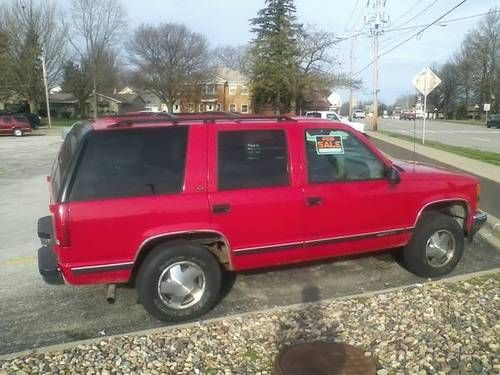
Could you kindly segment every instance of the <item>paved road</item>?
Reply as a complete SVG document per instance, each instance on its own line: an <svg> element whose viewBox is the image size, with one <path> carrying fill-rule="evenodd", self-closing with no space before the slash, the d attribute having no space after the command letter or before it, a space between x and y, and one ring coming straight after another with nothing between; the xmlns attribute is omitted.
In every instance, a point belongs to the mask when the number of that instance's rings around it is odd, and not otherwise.
<svg viewBox="0 0 500 375"><path fill-rule="evenodd" d="M48 136L32 136L22 138L0 137L0 203L1 211L0 234L0 283L1 287L0 320L0 354L9 353L41 346L156 327L161 325L149 317L137 302L135 291L131 288L119 288L117 295L117 302L113 305L106 304L104 287L98 286L89 287L51 286L44 284L38 275L35 252L39 245L36 236L36 218L47 213L47 188L43 178L47 173L60 141L60 137ZM414 283L423 280L405 271L388 252L374 255L339 259L327 263L285 268L239 275L232 281L228 279L225 286L226 292L220 304L206 317L213 317L312 300L329 298ZM479 238L471 245L467 245L464 258L452 275L500 267L500 252Z"/></svg>
<svg viewBox="0 0 500 375"><path fill-rule="evenodd" d="M451 145L467 147L486 151L490 151L500 153L500 129L489 129L484 126L462 124L445 122L433 120L428 120L426 123L426 139ZM389 131L411 136L414 134L414 122L395 119L381 119L378 127L382 130ZM417 138L421 140L422 134L422 128L423 120L419 119L415 121L415 127Z"/></svg>

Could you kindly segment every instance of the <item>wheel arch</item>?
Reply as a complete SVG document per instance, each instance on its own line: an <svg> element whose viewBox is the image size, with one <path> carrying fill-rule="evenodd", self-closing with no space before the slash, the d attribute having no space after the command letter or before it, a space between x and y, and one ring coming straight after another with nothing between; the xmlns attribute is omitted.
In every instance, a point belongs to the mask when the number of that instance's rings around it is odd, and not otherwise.
<svg viewBox="0 0 500 375"><path fill-rule="evenodd" d="M191 230L187 231L163 233L152 236L144 240L139 247L134 258L131 280L135 280L137 273L148 254L157 246L161 244L178 245L184 243L196 244L205 248L214 255L219 263L224 269L229 270L233 269L231 260L229 243L225 235L217 231L211 230L204 230L194 231Z"/></svg>
<svg viewBox="0 0 500 375"><path fill-rule="evenodd" d="M454 218L464 231L464 234L467 234L468 224L468 220L471 213L469 204L467 200L462 198L452 198L446 199L433 201L426 203L420 210L416 218L414 224L415 228L425 212L437 211L445 214Z"/></svg>

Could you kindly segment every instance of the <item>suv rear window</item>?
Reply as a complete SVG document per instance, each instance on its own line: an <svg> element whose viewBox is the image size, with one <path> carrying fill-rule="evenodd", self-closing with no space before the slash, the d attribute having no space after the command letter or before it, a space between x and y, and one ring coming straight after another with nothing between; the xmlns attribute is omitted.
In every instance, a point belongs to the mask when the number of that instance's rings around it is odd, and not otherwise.
<svg viewBox="0 0 500 375"><path fill-rule="evenodd" d="M119 131L95 131L88 136L81 159L76 171L70 194L70 200L75 201L108 198L143 196L181 192L183 184L187 143L188 127L179 127L148 129L130 129Z"/></svg>
<svg viewBox="0 0 500 375"><path fill-rule="evenodd" d="M56 200L61 200L64 187L71 165L76 154L80 143L87 132L90 131L90 127L87 122L78 122L72 125L70 130L66 135L64 141L52 167L51 174L51 184Z"/></svg>
<svg viewBox="0 0 500 375"><path fill-rule="evenodd" d="M218 144L218 188L221 190L266 187L289 185L286 137L284 130L252 130L250 131L224 131L219 133Z"/></svg>

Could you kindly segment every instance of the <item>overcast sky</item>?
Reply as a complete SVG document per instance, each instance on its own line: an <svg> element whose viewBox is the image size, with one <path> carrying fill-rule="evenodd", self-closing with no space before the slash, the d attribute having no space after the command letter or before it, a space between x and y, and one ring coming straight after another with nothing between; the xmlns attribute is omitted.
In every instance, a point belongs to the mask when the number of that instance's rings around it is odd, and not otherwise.
<svg viewBox="0 0 500 375"><path fill-rule="evenodd" d="M252 39L248 20L256 15L257 11L264 6L264 0L123 0L129 17L130 29L142 23L178 22L186 24L190 28L207 36L212 46L245 44ZM443 63L457 50L466 32L478 22L479 17L451 23L446 26L434 26L427 30L418 40L414 39L383 57L380 62L380 98L390 105L399 95L412 92L411 79L423 68L434 63ZM367 0L296 0L297 14L300 23L314 25L318 28L330 31L339 36L351 35L351 29L367 31L362 21ZM386 12L390 19L387 29L430 23L462 1L460 0L386 0ZM499 4L499 0L468 0L444 19L453 19L482 13ZM372 61L373 57L371 40L366 33L357 39L355 50L355 72ZM380 52L385 51L419 30L415 29L410 31L388 32L382 36ZM336 53L341 69L349 71L350 40L339 44ZM359 75L363 80L364 88L358 92L358 99L363 100L370 100L372 85L372 70L368 69ZM428 7L429 9L414 19L413 18Z"/></svg>

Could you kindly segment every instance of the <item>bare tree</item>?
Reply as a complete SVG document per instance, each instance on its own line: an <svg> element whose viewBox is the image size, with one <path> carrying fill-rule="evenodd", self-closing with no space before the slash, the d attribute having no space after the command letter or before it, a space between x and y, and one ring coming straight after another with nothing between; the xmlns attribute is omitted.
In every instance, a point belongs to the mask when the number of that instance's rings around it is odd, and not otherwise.
<svg viewBox="0 0 500 375"><path fill-rule="evenodd" d="M93 91L94 93L103 86L103 82L107 76L105 71L106 61L108 62L111 55L115 61L116 55L113 51L113 47L118 45L125 30L126 20L126 14L124 8L119 0L72 0L70 16L70 23L67 28L71 30L69 36L69 40L79 58L81 64L87 63L89 66L89 72L91 76ZM97 117L97 99L94 94L94 116Z"/></svg>
<svg viewBox="0 0 500 375"><path fill-rule="evenodd" d="M248 45L242 45L240 46L220 46L216 48L212 51L213 64L217 66L221 66L229 68L243 73L248 75L250 68L250 60L249 56L250 48Z"/></svg>
<svg viewBox="0 0 500 375"><path fill-rule="evenodd" d="M208 70L207 63L209 59L208 43L205 37L188 29L185 25L170 23L165 23L158 26L142 25L135 30L134 35L127 48L130 52L132 65L136 68L137 76L143 87L153 93L166 103L168 111L172 112L174 103L195 85L207 76Z"/></svg>
<svg viewBox="0 0 500 375"><path fill-rule="evenodd" d="M39 99L42 94L42 79L40 58L43 56L46 65L48 82L51 86L61 78L62 67L66 54L66 39L58 17L58 9L55 2L27 0L15 0L0 6L0 31L8 47L4 52L4 68L3 72L5 84L11 92L19 95L28 101L31 112L37 112Z"/></svg>

